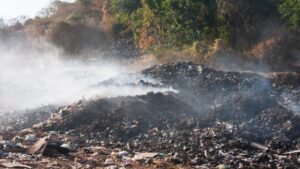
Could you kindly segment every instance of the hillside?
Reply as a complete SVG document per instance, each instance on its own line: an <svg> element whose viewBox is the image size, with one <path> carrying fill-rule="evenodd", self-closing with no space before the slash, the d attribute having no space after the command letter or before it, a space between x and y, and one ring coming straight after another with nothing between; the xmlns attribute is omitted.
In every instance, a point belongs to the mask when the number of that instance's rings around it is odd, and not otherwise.
<svg viewBox="0 0 300 169"><path fill-rule="evenodd" d="M249 65L244 67L255 69L263 65L272 70L279 71L291 70L295 71L299 70L299 48L300 2L296 0L249 0L238 2L231 0L203 0L199 1L187 0L121 0L77 0L73 3L54 1L51 6L40 12L40 16L27 20L23 23L17 22L9 26L2 26L1 34L2 40L22 31L25 39L32 41L43 38L60 48L68 55L74 56L95 54L105 51L121 58L136 58L143 54L154 54L157 60L162 61L187 59L217 67L233 67L223 60L232 60L237 65Z"/></svg>

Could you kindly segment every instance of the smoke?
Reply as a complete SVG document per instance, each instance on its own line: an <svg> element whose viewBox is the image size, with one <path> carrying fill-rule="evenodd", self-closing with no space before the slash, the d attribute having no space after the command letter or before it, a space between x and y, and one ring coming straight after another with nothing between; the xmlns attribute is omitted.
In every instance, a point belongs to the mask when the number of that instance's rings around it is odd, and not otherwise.
<svg viewBox="0 0 300 169"><path fill-rule="evenodd" d="M240 58L240 57L230 54L224 54L222 55L217 55L211 60L207 63L207 66L213 68L217 70L226 71L231 71L240 72L249 71L259 73L264 72L268 72L270 71L270 67L266 64L257 62L248 62L245 60Z"/></svg>
<svg viewBox="0 0 300 169"><path fill-rule="evenodd" d="M95 97L110 97L130 95L145 94L151 91L156 92L169 90L168 88L156 87L152 86L148 87L141 85L125 85L127 84L142 80L145 77L123 78L119 85L95 85L127 72L127 69L120 63L104 61L100 59L75 60L71 59L64 59L59 50L51 45L43 41L40 42L39 49L35 48L28 48L28 44L15 41L15 46L2 44L0 48L0 112L5 112L18 111L36 108L45 105L63 105L68 104L83 98L88 99ZM149 78L142 81L149 81Z"/></svg>
<svg viewBox="0 0 300 169"><path fill-rule="evenodd" d="M281 95L280 99L279 104L287 109L292 111L298 114L300 114L300 99L299 101L300 95L300 89L299 87L297 88L289 91L285 91L281 93Z"/></svg>

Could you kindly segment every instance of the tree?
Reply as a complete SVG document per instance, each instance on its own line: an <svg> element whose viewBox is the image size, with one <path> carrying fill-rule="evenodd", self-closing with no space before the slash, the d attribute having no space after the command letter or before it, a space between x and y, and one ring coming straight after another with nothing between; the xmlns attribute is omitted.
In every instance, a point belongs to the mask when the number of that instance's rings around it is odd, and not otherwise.
<svg viewBox="0 0 300 169"><path fill-rule="evenodd" d="M216 1L212 0L143 0L139 1L127 0L111 0L111 10L116 22L127 25L133 32L137 40L142 48L146 47L147 48L151 46L152 43L167 46L182 46L186 44L191 44L195 41L202 38L204 36L210 37L210 34L214 34L214 30L209 28L214 27L215 19ZM147 45L148 41L151 45Z"/></svg>
<svg viewBox="0 0 300 169"><path fill-rule="evenodd" d="M300 0L285 0L280 4L279 9L280 13L281 13L283 18L286 19L290 27L295 30L296 29L299 27L300 23Z"/></svg>

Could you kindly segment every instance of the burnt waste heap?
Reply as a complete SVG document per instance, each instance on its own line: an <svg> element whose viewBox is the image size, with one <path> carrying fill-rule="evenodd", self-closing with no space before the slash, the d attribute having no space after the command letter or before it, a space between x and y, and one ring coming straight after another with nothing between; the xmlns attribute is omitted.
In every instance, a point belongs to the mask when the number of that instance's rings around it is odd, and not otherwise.
<svg viewBox="0 0 300 169"><path fill-rule="evenodd" d="M190 62L178 62L154 66L140 72L139 74L159 80L160 84L155 84L141 80L132 85L172 87L174 92L155 93L151 92L146 95L82 100L66 107L58 108L50 114L40 110L31 112L21 116L11 118L7 116L1 125L2 132L1 137L2 143L0 156L8 161L15 160L28 167L39 168L46 159L48 168L153 168L180 168L184 166L191 168L300 168L300 120L299 113L300 83L297 75L288 78L291 83L281 83L284 75L263 75L247 72L228 72L218 71ZM36 155L38 143L44 142L40 140L34 145L34 141L45 137L50 142L61 148L66 148L71 151L65 155L60 148L54 153L43 153L45 157ZM13 152L7 147L9 142L14 147L20 147L28 150ZM96 85L113 85L116 78ZM34 136L35 140L30 143L29 136ZM57 160L57 154L62 156ZM31 118L24 118L27 114ZM34 116L39 117L35 120Z"/></svg>

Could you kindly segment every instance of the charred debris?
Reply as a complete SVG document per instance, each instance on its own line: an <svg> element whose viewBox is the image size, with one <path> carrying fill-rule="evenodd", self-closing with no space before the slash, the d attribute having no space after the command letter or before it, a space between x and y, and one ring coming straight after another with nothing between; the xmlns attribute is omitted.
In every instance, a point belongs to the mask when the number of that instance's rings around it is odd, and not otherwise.
<svg viewBox="0 0 300 169"><path fill-rule="evenodd" d="M163 65L159 65L143 70L140 74L159 80L159 84L141 81L129 85L139 85L166 86L171 87L178 92L150 93L139 96L107 98L102 98L90 100L82 100L66 107L29 112L19 116L7 115L1 126L0 166L7 168L112 168L217 168L221 169L230 168L300 168L300 121L299 114L300 82L297 75L259 75L254 73L228 72L218 71L190 62L178 62ZM113 85L113 79L97 85Z"/></svg>

